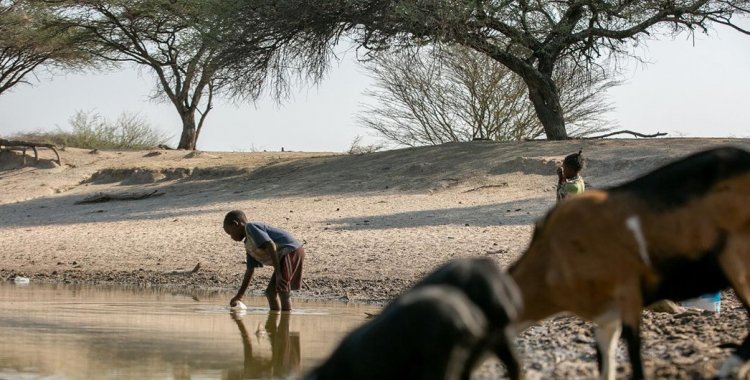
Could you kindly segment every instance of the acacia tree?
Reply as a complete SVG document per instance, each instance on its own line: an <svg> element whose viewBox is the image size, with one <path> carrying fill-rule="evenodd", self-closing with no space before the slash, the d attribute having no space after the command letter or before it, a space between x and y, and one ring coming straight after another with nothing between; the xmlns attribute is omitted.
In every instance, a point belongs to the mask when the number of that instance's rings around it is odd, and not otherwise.
<svg viewBox="0 0 750 380"><path fill-rule="evenodd" d="M88 64L87 56L80 50L75 47L83 42L73 33L59 30L47 26L48 22L52 16L42 7L35 6L27 1L15 0L13 1L0 1L0 95L14 86L23 83L29 84L27 77L42 67L53 68L70 68Z"/></svg>
<svg viewBox="0 0 750 380"><path fill-rule="evenodd" d="M750 33L735 23L734 16L750 14L750 0L674 0L628 1L584 0L552 1L505 0L501 1L477 0L249 0L239 20L256 20L258 14L266 14L264 20L275 20L275 27L268 29L272 39L295 31L318 47L323 40L333 44L346 34L363 47L376 50L404 45L434 43L456 43L487 55L521 77L528 90L529 97L549 139L564 139L568 137L558 86L553 77L556 67L564 60L583 66L595 64L601 57L631 55L631 47L646 38L661 33L706 32L714 25L725 25L744 33ZM239 41L244 38L240 32Z"/></svg>
<svg viewBox="0 0 750 380"><path fill-rule="evenodd" d="M468 141L474 139L487 139L499 141L534 139L545 133L528 98L525 84L519 77L502 65L485 55L458 45L451 45L434 48L408 49L378 54L364 66L375 81L375 88L365 92L378 102L367 106L359 120L364 126L374 130L388 141L407 146L438 144L454 141ZM604 99L606 89L619 83L609 79L606 70L585 72L568 63L557 67L554 77L560 91L565 121L574 135L581 136L605 130L604 114L613 108Z"/></svg>
<svg viewBox="0 0 750 380"><path fill-rule="evenodd" d="M64 18L67 28L83 31L87 40L94 43L88 51L98 59L116 64L133 63L148 70L155 76L157 83L153 98L166 98L174 107L182 121L182 132L178 148L194 150L206 118L213 106L213 97L227 87L219 62L220 44L216 38L226 26L216 17L211 8L221 3L209 0L90 0L86 1L54 1L59 17Z"/></svg>

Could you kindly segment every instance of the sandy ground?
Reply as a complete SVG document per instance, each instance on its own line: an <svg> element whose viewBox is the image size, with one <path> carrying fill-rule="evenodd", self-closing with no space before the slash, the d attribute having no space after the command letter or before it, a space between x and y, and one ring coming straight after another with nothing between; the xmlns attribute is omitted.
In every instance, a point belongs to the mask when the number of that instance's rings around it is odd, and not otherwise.
<svg viewBox="0 0 750 380"><path fill-rule="evenodd" d="M115 152L68 149L61 152L62 167L53 162L54 153L40 150L41 161L22 164L19 153L0 152L0 277L9 279L19 274L41 282L118 283L176 287L189 286L225 289L229 300L244 271L244 250L224 233L220 224L226 211L242 208L251 219L283 227L306 242L305 288L294 297L339 299L354 302L386 302L442 262L461 256L490 256L504 267L516 259L528 243L534 221L554 205L555 169L565 155L582 148L589 163L583 174L589 188L610 186L627 180L681 156L711 146L730 144L750 149L750 139L619 139L578 141L505 143L477 142L398 150L361 155L288 152L247 153L160 151ZM647 373L656 378L708 378L730 351L719 345L739 342L747 332L747 317L731 292L726 292L721 315L691 311L675 314L644 312L644 354ZM597 376L590 326L574 317L560 316L533 327L518 338L528 378L589 378ZM98 194L153 193L160 195L135 200L82 204L76 203ZM477 378L500 378L504 372L497 362L490 360L477 372ZM260 269L252 283L253 293L262 293L271 269ZM623 378L630 372L624 349L620 346L618 375ZM189 272L198 263L202 264L196 273Z"/></svg>

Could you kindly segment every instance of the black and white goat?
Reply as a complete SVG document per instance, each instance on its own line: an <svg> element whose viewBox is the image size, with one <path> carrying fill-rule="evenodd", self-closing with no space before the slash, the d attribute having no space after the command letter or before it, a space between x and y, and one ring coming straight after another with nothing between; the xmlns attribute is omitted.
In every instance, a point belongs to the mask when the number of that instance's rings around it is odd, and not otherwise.
<svg viewBox="0 0 750 380"><path fill-rule="evenodd" d="M481 356L487 352L492 352L502 361L506 368L510 379L516 380L521 378L521 370L513 342L515 334L510 329L510 323L516 320L521 310L521 300L519 291L516 285L510 277L499 269L492 259L477 257L454 260L442 265L415 285L415 289L425 286L436 285L446 285L458 288L481 310L488 322L488 329L487 336L477 348L475 354Z"/></svg>
<svg viewBox="0 0 750 380"><path fill-rule="evenodd" d="M643 306L662 299L680 301L731 287L747 309L750 305L750 153L738 148L725 147L700 152L669 164L632 181L610 189L588 191L557 204L536 227L530 245L520 259L510 267L509 273L519 287L524 306L517 323L522 326L564 311L572 312L585 319L595 322L600 374L602 378L613 379L615 374L614 351L620 332L626 341L634 378L643 378L639 331ZM750 358L750 335L716 373L719 378L728 377L735 367Z"/></svg>
<svg viewBox="0 0 750 380"><path fill-rule="evenodd" d="M487 333L487 322L482 312L458 289L447 286L425 286L406 293L390 304L378 315L346 336L326 361L306 376L305 380L333 380L344 379L377 380L385 379L468 380L474 366L475 350Z"/></svg>
<svg viewBox="0 0 750 380"><path fill-rule="evenodd" d="M472 371L487 352L493 352L503 361L511 379L520 379L520 369L508 326L520 313L520 293L510 277L499 269L492 260L485 258L466 258L452 261L439 267L386 307L379 315L347 336L326 362L312 372L308 379L336 379L345 378L368 379L469 379Z"/></svg>

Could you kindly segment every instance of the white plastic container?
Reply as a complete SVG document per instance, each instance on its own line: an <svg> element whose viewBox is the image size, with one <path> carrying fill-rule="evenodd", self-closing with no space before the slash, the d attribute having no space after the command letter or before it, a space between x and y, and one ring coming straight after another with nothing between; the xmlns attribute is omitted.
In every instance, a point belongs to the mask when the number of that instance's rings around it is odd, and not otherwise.
<svg viewBox="0 0 750 380"><path fill-rule="evenodd" d="M706 294L694 299L687 300L682 302L681 305L685 307L696 308L713 312L720 313L721 309L721 292L715 292L717 293Z"/></svg>
<svg viewBox="0 0 750 380"><path fill-rule="evenodd" d="M25 285L30 283L30 279L26 277L21 276L17 276L14 278L14 282L19 285Z"/></svg>

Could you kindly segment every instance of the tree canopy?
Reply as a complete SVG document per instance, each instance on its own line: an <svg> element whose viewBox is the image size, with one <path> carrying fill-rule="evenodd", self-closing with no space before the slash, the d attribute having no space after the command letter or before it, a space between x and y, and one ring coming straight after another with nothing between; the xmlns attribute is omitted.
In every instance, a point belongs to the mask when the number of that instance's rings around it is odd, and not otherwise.
<svg viewBox="0 0 750 380"><path fill-rule="evenodd" d="M0 95L14 86L21 83L28 83L28 77L42 67L53 68L53 67L68 68L81 66L89 63L88 57L79 48L84 42L74 33L49 27L49 22L53 17L45 7L35 6L31 1L15 0L13 1L0 1Z"/></svg>
<svg viewBox="0 0 750 380"><path fill-rule="evenodd" d="M564 139L568 137L558 87L553 77L554 69L564 60L587 70L604 58L632 56L632 47L660 34L709 32L714 25L724 25L746 34L750 33L736 23L736 18L750 14L750 0L683 0L615 1L585 0L551 1L507 0L498 1L474 0L246 0L236 16L238 31L235 38L238 46L262 34L269 41L290 41L307 46L313 73L320 73L330 54L330 48L345 36L354 40L360 47L371 50L436 43L455 43L485 54L521 77L526 85L530 99L549 139ZM246 53L238 48L224 59L242 62ZM247 35L246 30L255 32Z"/></svg>
<svg viewBox="0 0 750 380"><path fill-rule="evenodd" d="M217 33L224 27L211 8L218 1L188 0L175 1L167 0L110 0L66 1L45 1L45 3L53 5L59 18L63 20L59 25L81 32L90 43L86 51L101 61L113 64L130 63L146 68L157 79L153 98L166 99L174 106L182 122L182 132L178 147L182 149L194 149L207 116L213 106L213 96L225 86L218 64L219 47L213 35Z"/></svg>

